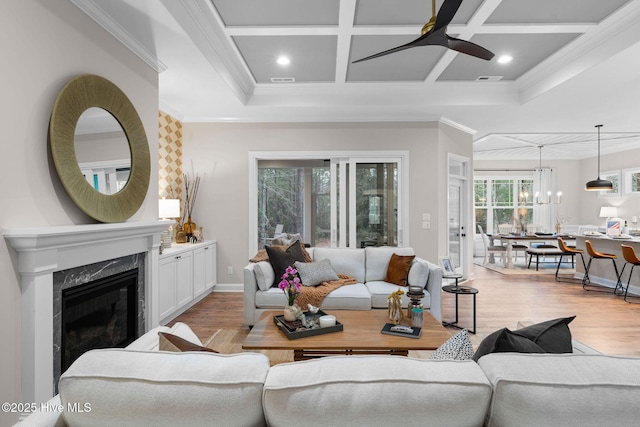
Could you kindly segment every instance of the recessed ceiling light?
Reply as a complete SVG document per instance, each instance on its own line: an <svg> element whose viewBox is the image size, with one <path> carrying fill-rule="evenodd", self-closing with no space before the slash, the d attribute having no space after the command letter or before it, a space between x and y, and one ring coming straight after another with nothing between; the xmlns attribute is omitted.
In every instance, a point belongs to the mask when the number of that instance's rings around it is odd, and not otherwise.
<svg viewBox="0 0 640 427"><path fill-rule="evenodd" d="M512 61L513 59L513 57L509 55L503 55L498 58L497 62L501 64L506 64Z"/></svg>
<svg viewBox="0 0 640 427"><path fill-rule="evenodd" d="M277 63L282 66L286 66L290 64L290 60L288 57L284 56L280 56L277 60Z"/></svg>

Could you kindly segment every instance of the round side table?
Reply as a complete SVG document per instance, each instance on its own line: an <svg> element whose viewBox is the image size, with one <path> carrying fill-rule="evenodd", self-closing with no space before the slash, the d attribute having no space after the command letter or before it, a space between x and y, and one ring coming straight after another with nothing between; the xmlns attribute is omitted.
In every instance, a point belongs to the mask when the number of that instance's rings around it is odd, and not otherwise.
<svg viewBox="0 0 640 427"><path fill-rule="evenodd" d="M475 288L467 286L458 286L458 278L452 277L449 278L456 278L456 285L451 285L443 286L442 289L445 292L455 294L455 321L451 322L442 322L443 326L452 326L459 329L466 329L458 325L459 318L458 317L458 299L459 295L473 295L473 330L469 330L469 333L476 334L476 295L479 291Z"/></svg>

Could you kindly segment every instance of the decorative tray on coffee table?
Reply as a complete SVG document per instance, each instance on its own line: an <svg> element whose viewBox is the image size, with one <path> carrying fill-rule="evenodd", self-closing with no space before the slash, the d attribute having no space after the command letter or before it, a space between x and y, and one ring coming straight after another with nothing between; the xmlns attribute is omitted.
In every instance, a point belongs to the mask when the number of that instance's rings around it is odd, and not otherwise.
<svg viewBox="0 0 640 427"><path fill-rule="evenodd" d="M343 330L343 324L336 320L336 324L334 326L313 328L307 328L303 326L301 320L289 321L284 320L284 315L277 315L273 317L274 322L285 335L288 339L296 339L311 336L319 335L334 332L338 332ZM320 317L328 314L319 309L317 313L305 312L304 313L307 319L312 319L317 322Z"/></svg>

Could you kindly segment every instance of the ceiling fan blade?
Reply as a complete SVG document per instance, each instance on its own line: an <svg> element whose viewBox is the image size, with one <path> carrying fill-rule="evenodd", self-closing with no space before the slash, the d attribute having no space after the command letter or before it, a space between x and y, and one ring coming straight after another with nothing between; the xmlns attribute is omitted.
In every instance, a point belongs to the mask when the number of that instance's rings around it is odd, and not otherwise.
<svg viewBox="0 0 640 427"><path fill-rule="evenodd" d="M468 41L457 39L447 35L448 43L448 47L453 50L469 55L482 59L489 61L494 57L494 53L478 45Z"/></svg>
<svg viewBox="0 0 640 427"><path fill-rule="evenodd" d="M445 0L443 4L437 13L436 22L432 31L436 31L447 26L451 22L458 10L463 0Z"/></svg>
<svg viewBox="0 0 640 427"><path fill-rule="evenodd" d="M426 36L421 36L421 37L408 43L404 45L399 46L380 52L370 56L353 61L352 63L356 63L376 58L404 50L417 46L418 46L417 42Z"/></svg>

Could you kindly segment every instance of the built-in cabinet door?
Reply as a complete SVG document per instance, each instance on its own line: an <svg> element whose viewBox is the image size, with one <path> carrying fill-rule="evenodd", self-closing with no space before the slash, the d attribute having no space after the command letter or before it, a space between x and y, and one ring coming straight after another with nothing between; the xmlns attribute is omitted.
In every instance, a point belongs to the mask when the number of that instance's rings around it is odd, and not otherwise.
<svg viewBox="0 0 640 427"><path fill-rule="evenodd" d="M177 306L179 307L192 301L194 296L193 285L193 252L187 251L175 256L177 268L176 269L176 275L175 279L176 285Z"/></svg>
<svg viewBox="0 0 640 427"><path fill-rule="evenodd" d="M159 307L159 318L162 319L169 315L177 309L176 301L176 261L174 257L170 257L159 260L159 285L158 289Z"/></svg>
<svg viewBox="0 0 640 427"><path fill-rule="evenodd" d="M206 258L208 246L203 248L199 248L194 251L194 259L193 263L194 267L194 297L201 295L206 289L206 268L207 260Z"/></svg>
<svg viewBox="0 0 640 427"><path fill-rule="evenodd" d="M211 289L215 285L216 259L216 244L213 243L206 246L194 250L194 297L197 297L206 291Z"/></svg>
<svg viewBox="0 0 640 427"><path fill-rule="evenodd" d="M217 250L216 243L213 243L205 248L205 256L206 260L205 267L205 286L206 290L209 290L215 286L216 282L216 258Z"/></svg>

